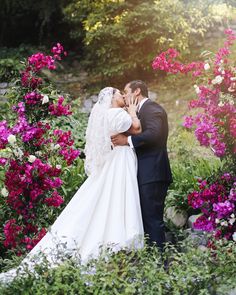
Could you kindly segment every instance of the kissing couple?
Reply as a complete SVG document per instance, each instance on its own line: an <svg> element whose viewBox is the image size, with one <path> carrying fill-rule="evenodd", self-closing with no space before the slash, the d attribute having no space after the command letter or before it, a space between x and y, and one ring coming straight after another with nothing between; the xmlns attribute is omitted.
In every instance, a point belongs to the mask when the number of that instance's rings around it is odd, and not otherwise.
<svg viewBox="0 0 236 295"><path fill-rule="evenodd" d="M117 89L112 87L107 87L101 90L98 96L98 100L91 111L86 132L85 159L85 171L88 177L53 224L47 233L23 260L19 267L0 274L0 281L10 282L19 272L22 264L26 263L29 269L33 270L35 265L35 258L39 257L40 251L44 254L51 266L57 265L61 261L54 261L52 253L60 242L66 245L66 252L73 256L78 252L82 263L86 263L89 259L99 257L101 249L109 247L113 251L132 248L137 249L143 247L145 234L149 244L158 246L162 251L165 241L165 236L163 216L165 199L167 194L168 187L172 181L170 166L167 151L168 124L166 111L157 103L148 98L148 90L146 85L142 80L137 80L126 83L123 94Z"/></svg>

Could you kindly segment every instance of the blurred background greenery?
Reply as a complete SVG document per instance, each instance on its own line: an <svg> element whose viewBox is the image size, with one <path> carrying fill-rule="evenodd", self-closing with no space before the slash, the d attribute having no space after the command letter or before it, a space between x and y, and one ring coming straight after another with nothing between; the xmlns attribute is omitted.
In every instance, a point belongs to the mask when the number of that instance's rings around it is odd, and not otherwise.
<svg viewBox="0 0 236 295"><path fill-rule="evenodd" d="M91 80L100 80L103 85L108 82L122 85L125 81L136 78L150 80L161 75L154 73L150 65L153 59L157 54L170 47L174 47L182 52L182 59L192 60L198 58L202 50L206 48L206 43L211 46L207 49L212 51L222 37L224 28L236 24L236 14L235 10L236 2L232 0L149 0L145 1L135 0L41 0L37 1L27 0L0 0L0 57L1 61L0 80L10 78L10 74L14 75L15 71L19 66L15 60L20 56L26 56L35 49L49 48L56 42L61 42L69 52L68 62L75 71L81 67L94 74Z"/></svg>

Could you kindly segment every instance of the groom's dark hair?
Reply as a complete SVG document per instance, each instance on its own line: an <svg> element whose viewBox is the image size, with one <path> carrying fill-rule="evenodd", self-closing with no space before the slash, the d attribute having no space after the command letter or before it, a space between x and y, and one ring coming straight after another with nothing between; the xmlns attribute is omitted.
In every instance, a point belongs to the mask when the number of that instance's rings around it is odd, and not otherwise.
<svg viewBox="0 0 236 295"><path fill-rule="evenodd" d="M128 84L132 91L133 92L138 88L140 88L141 92L141 95L144 97L148 97L148 89L146 83L141 80L135 80L128 83Z"/></svg>

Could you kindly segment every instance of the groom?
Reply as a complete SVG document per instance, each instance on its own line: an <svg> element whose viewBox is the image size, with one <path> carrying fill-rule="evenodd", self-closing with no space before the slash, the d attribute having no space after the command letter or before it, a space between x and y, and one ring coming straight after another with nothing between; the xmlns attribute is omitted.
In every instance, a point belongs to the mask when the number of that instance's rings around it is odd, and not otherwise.
<svg viewBox="0 0 236 295"><path fill-rule="evenodd" d="M124 98L127 104L131 95L138 99L139 102L137 115L141 122L142 129L142 133L136 135L128 136L124 134L119 134L112 137L112 143L115 145L128 145L136 151L138 162L138 179L142 216L145 234L148 236L148 240L150 244L154 243L163 250L165 240L165 236L163 216L164 210L164 204L167 193L168 187L172 181L172 177L169 162L167 151L168 124L166 111L159 105L148 98L148 90L146 84L140 80L128 82L124 89Z"/></svg>

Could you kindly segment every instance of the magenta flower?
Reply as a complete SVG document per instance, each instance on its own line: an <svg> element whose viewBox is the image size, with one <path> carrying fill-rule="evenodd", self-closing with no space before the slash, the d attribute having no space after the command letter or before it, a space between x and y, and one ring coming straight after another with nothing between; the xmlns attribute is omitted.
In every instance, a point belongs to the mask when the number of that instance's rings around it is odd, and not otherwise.
<svg viewBox="0 0 236 295"><path fill-rule="evenodd" d="M194 120L192 116L186 116L185 115L184 120L183 126L189 129L191 129L194 123Z"/></svg>
<svg viewBox="0 0 236 295"><path fill-rule="evenodd" d="M51 104L48 109L49 109L50 114L52 115L59 116L65 116L70 115L73 113L70 110L70 105L67 105L63 106L64 98L63 96L60 96L58 100L57 104Z"/></svg>
<svg viewBox="0 0 236 295"><path fill-rule="evenodd" d="M217 212L217 218L223 218L227 216L228 215L233 212L235 207L234 204L227 200L225 202L221 202L214 204L213 205L213 211Z"/></svg>

